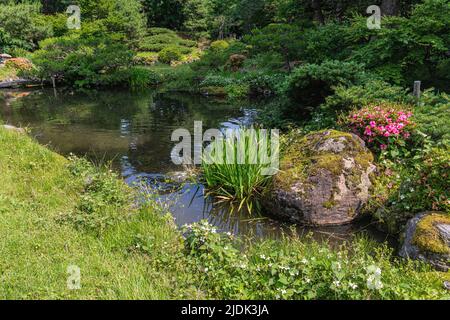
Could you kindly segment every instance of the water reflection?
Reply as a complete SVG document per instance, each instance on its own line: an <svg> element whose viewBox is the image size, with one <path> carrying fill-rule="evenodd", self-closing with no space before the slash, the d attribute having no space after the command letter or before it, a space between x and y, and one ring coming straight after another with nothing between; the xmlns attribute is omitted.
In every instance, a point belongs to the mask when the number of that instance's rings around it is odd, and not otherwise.
<svg viewBox="0 0 450 320"><path fill-rule="evenodd" d="M28 126L38 141L53 148L58 152L65 155L72 153L85 156L95 161L112 160L114 168L121 173L126 182L131 184L144 181L147 186L159 193L159 201L170 204L170 209L179 225L206 219L221 230L249 236L279 236L283 232L289 233L291 228L267 218L253 218L244 212L231 214L228 206L213 204L212 199L205 199L203 186L188 184L177 187L166 182L165 173L181 169L171 163L170 152L174 145L171 139L172 131L179 128L185 128L193 132L194 121L202 121L204 130L211 128L235 128L243 125L248 126L253 123L257 107L248 102L228 104L201 97L175 94L160 94L151 91L140 93L109 91L81 93L59 93L55 96L52 91L39 90L37 91L12 91L2 92L6 99L0 100L0 116L4 122L20 126ZM313 231L316 238L347 239L354 233L361 229L361 224L334 228L313 229L297 228L298 233ZM371 231L372 237L384 237L375 233Z"/></svg>

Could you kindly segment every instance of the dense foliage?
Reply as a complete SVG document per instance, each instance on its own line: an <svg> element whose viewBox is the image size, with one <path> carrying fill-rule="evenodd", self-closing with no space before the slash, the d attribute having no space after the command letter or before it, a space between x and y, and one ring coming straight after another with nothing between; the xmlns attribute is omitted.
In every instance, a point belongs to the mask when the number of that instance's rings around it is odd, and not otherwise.
<svg viewBox="0 0 450 320"><path fill-rule="evenodd" d="M0 51L14 56L0 65L0 81L16 80L20 77L82 89L112 86L143 90L156 85L162 90L198 93L223 99L265 98L265 108L258 113L258 125L289 131L292 136L318 130L334 128L359 135L374 154L377 170L372 179L373 191L365 210L381 228L398 235L404 229L406 222L417 213L432 210L450 214L450 97L450 4L448 0L341 0L88 0L22 1L0 0ZM221 233L204 221L185 227L183 237L174 228L172 219L149 197L142 208L136 206L136 195L108 170L93 168L87 161L72 157L68 161L38 146L28 138L9 133L0 128L0 179L6 191L0 195L0 212L6 216L2 224L4 245L0 246L2 278L11 279L9 287L0 287L0 296L19 298L30 297L125 298L320 299L402 299L449 298L442 286L442 276L425 266L396 258L388 248L362 238L336 248L293 235L282 239L246 242ZM232 201L237 209L258 210L271 178L261 174L268 166L257 162L257 146L264 145L260 129L255 136L241 139L214 140L209 146L213 152L204 156L201 175L208 194L221 201ZM88 291L61 292L61 266L48 259L50 255L62 264L72 263L66 253L68 243L75 258L89 267L86 285ZM371 4L381 5L383 16L380 29L368 29L366 9ZM81 29L68 29L66 8L73 3L81 7ZM415 80L421 80L423 91L419 99L410 93ZM245 156L238 160L241 150Z"/></svg>
<svg viewBox="0 0 450 320"><path fill-rule="evenodd" d="M226 297L230 299L402 299L432 298L440 293L422 284L429 284L432 279L423 281L427 277L426 267L417 265L411 262L405 264L392 257L392 252L385 247L376 246L363 238L354 240L352 248L345 245L335 250L318 244L307 238L292 237L277 241L267 241L254 244L243 252L238 249L241 244L232 236L218 233L216 229L205 221L185 227L185 249L189 255L188 265L200 271L200 279L207 284L210 297Z"/></svg>

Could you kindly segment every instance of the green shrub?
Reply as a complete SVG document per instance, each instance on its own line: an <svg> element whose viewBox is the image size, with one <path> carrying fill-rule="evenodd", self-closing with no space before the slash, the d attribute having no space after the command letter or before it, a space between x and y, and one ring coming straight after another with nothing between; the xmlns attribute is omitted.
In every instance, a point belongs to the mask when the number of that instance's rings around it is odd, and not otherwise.
<svg viewBox="0 0 450 320"><path fill-rule="evenodd" d="M190 48L195 47L197 46L197 42L192 40L186 39L181 39L178 44L181 46L190 47Z"/></svg>
<svg viewBox="0 0 450 320"><path fill-rule="evenodd" d="M332 59L335 60L346 60L351 52L353 43L349 39L350 31L346 23L340 23L330 22L324 25L321 25L315 28L309 28L304 31L301 36L302 44L298 53L299 58L303 61L319 64L324 61Z"/></svg>
<svg viewBox="0 0 450 320"><path fill-rule="evenodd" d="M434 93L433 89L429 89L423 93L419 104L414 111L417 123L418 123L418 130L428 135L432 141L450 145L450 129L448 124L450 123L450 97L445 93Z"/></svg>
<svg viewBox="0 0 450 320"><path fill-rule="evenodd" d="M284 80L286 74L278 73L270 73L256 72L252 72L246 74L242 77L241 82L246 84L249 86L250 94L256 96L267 96L275 94L278 88L280 83Z"/></svg>
<svg viewBox="0 0 450 320"><path fill-rule="evenodd" d="M128 69L129 77L129 85L131 89L136 90L143 90L151 86L157 85L161 83L162 79L160 75L152 70L147 68L139 67L132 67Z"/></svg>
<svg viewBox="0 0 450 320"><path fill-rule="evenodd" d="M159 61L163 63L169 64L172 62L176 61L180 61L182 57L182 53L179 48L180 47L174 46L165 47L165 48L159 52L158 57Z"/></svg>
<svg viewBox="0 0 450 320"><path fill-rule="evenodd" d="M225 68L230 56L234 54L241 54L245 51L246 45L239 41L231 42L228 48L223 50L207 50L203 56L202 54L202 59L196 62L192 66L192 68L201 75L205 75L211 72L216 71L224 71Z"/></svg>
<svg viewBox="0 0 450 320"><path fill-rule="evenodd" d="M282 55L278 53L269 51L265 53L260 53L254 56L249 58L244 61L244 69L252 71L261 71L265 72L278 71L282 70L285 66L285 62Z"/></svg>
<svg viewBox="0 0 450 320"><path fill-rule="evenodd" d="M58 81L79 87L112 86L127 81L127 74L123 71L124 67L130 66L132 62L132 53L125 44L117 40L116 34L111 34L105 33L96 27L91 29L87 23L86 26L81 33L73 33L67 36L46 39L40 43L41 49L34 52L32 60L38 68L38 76L44 79L55 77Z"/></svg>
<svg viewBox="0 0 450 320"><path fill-rule="evenodd" d="M283 57L284 65L288 67L290 62L301 59L300 51L304 43L302 39L302 31L299 26L292 24L271 24L263 28L254 30L253 30L251 35L244 36L244 42L250 45L250 52L253 54L262 54L270 52L273 52L282 56Z"/></svg>
<svg viewBox="0 0 450 320"><path fill-rule="evenodd" d="M176 32L172 30L165 28L155 27L151 27L153 28L149 28L147 31L149 35L157 35L164 34L169 35L176 36Z"/></svg>
<svg viewBox="0 0 450 320"><path fill-rule="evenodd" d="M218 40L213 42L212 41L210 48L214 51L222 51L227 49L230 45L227 41L223 40Z"/></svg>
<svg viewBox="0 0 450 320"><path fill-rule="evenodd" d="M196 92L199 83L197 72L193 71L190 64L184 64L174 67L166 67L165 69L161 70L163 82L164 82L163 88L167 90L174 91L192 92Z"/></svg>
<svg viewBox="0 0 450 320"><path fill-rule="evenodd" d="M357 108L372 103L377 103L390 102L402 104L412 104L414 99L407 89L405 89L399 86L393 86L386 82L378 80L368 80L361 84L349 86L340 85L334 88L334 93L326 98L325 103L320 107L323 109L333 110L338 112L350 110L352 108Z"/></svg>
<svg viewBox="0 0 450 320"><path fill-rule="evenodd" d="M330 61L326 61L321 64L309 64L303 65L295 69L286 79L281 89L281 93L287 95L291 100L299 116L309 112L325 101L325 98L334 92L334 88L340 85L349 86L361 82L366 76L363 65L352 62Z"/></svg>
<svg viewBox="0 0 450 320"><path fill-rule="evenodd" d="M11 56L15 57L19 57L30 58L32 54L28 51L24 49L17 47L15 47L10 49L9 48L8 52Z"/></svg>
<svg viewBox="0 0 450 320"><path fill-rule="evenodd" d="M247 97L249 95L250 91L249 85L245 84L230 84L225 87L225 91L226 91L228 97L232 99L241 98Z"/></svg>
<svg viewBox="0 0 450 320"><path fill-rule="evenodd" d="M412 158L399 161L383 161L380 169L384 172L377 176L374 182L374 196L369 200L370 205L368 210L373 212L374 217L388 232L397 233L403 229L408 219L412 218L415 214L426 211L441 211L450 213L450 204L448 200L450 197L449 187L450 183L450 177L448 173L450 168L450 150L448 146L444 146L440 148L434 148L425 145L420 148Z"/></svg>
<svg viewBox="0 0 450 320"><path fill-rule="evenodd" d="M205 77L200 84L200 87L225 87L231 85L233 85L236 81L232 78L227 76L221 75L210 74Z"/></svg>
<svg viewBox="0 0 450 320"><path fill-rule="evenodd" d="M37 48L39 41L52 36L53 34L51 23L43 18L40 14L41 5L36 2L14 4L12 1L7 4L0 4L0 46L4 49L21 48L27 50L33 50Z"/></svg>
<svg viewBox="0 0 450 320"><path fill-rule="evenodd" d="M141 51L159 52L167 47L177 46L182 53L185 54L191 53L193 48L196 47L197 43L191 40L183 39L174 32L165 32L159 33L153 32L153 34L149 36L145 37L140 41L138 46Z"/></svg>
<svg viewBox="0 0 450 320"><path fill-rule="evenodd" d="M138 52L133 59L133 62L138 65L152 65L158 61L158 53L152 52Z"/></svg>

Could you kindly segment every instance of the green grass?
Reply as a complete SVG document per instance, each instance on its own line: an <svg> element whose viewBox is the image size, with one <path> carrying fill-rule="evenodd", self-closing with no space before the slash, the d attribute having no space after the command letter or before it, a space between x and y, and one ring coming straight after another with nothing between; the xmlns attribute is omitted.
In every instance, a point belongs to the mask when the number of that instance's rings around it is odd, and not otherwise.
<svg viewBox="0 0 450 320"><path fill-rule="evenodd" d="M88 230L79 230L69 223L60 223L59 216L72 213L86 194L83 177L73 175L69 170L69 161L32 141L30 138L0 129L0 185L0 236L2 240L0 246L0 299L59 298L110 299L161 299L174 297L178 293L172 282L176 275L167 270L159 270L151 257L133 252L135 237L140 234L152 237L158 258L180 250L181 239L170 219L163 217L157 209L151 207L134 211L131 217L125 217L129 213L129 205L104 204L103 210L124 217L99 235ZM81 269L81 290L68 290L66 286L68 265L78 265ZM123 184L123 192L129 192Z"/></svg>
<svg viewBox="0 0 450 320"><path fill-rule="evenodd" d="M174 298L213 299L411 299L448 299L449 295L442 285L444 279L449 280L449 274L435 272L426 267L397 259L389 249L374 242L361 239L337 248L298 237L285 237L279 240L256 240L242 243L233 237L218 233L204 222L185 228L184 239L176 229L172 219L150 200L142 209L133 205L134 193L113 173L91 166L85 159L65 159L24 135L0 129L0 247L0 299L170 299ZM67 268L71 264L81 268L81 290L67 289ZM367 287L371 271L378 269L383 288L373 289Z"/></svg>
<svg viewBox="0 0 450 320"><path fill-rule="evenodd" d="M14 68L3 66L4 67L0 67L0 82L3 81L5 81L9 79L16 79L17 77L17 70L14 69Z"/></svg>

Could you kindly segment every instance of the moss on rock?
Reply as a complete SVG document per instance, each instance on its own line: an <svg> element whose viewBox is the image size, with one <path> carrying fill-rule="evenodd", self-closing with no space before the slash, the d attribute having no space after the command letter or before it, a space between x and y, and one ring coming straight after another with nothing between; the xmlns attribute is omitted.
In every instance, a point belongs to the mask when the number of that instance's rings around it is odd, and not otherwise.
<svg viewBox="0 0 450 320"><path fill-rule="evenodd" d="M348 167L350 177L353 183L358 184L360 181L361 173L369 168L372 164L374 159L372 153L353 135L349 133L332 130L324 130L299 138L287 147L280 162L280 166L281 172L276 178L279 187L284 188L291 188L293 181L301 181L305 183L308 177L316 174L321 170L326 170L336 176L340 175L346 167L346 161L342 159L354 159L354 163ZM336 146L332 147L333 143Z"/></svg>
<svg viewBox="0 0 450 320"><path fill-rule="evenodd" d="M280 173L273 178L273 202L279 206L271 209L277 215L298 222L315 225L339 224L351 222L358 215L368 199L371 185L370 176L375 168L373 164L373 156L360 138L353 134L334 130L324 130L301 136L288 138L289 145L285 146L280 163Z"/></svg>
<svg viewBox="0 0 450 320"><path fill-rule="evenodd" d="M441 213L433 212L422 219L417 225L415 233L413 239L412 243L418 247L422 250L440 254L450 254L450 249L440 235L439 231L436 227L437 224L446 224L450 225L450 215L446 215Z"/></svg>

